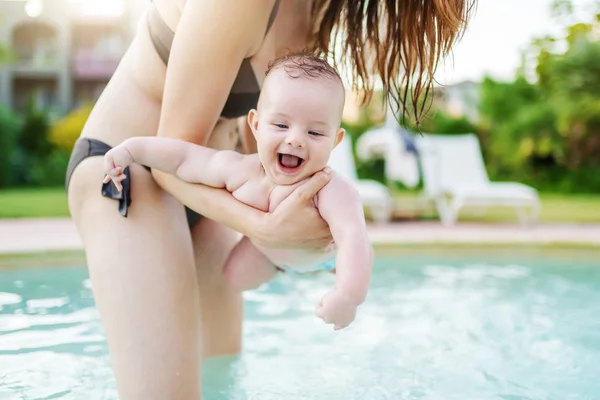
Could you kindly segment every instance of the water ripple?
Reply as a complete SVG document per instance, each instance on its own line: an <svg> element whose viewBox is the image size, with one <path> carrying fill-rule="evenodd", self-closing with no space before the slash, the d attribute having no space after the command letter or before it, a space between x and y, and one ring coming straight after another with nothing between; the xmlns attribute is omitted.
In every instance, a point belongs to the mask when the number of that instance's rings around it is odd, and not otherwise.
<svg viewBox="0 0 600 400"><path fill-rule="evenodd" d="M314 316L314 305L334 282L330 274L301 277L284 275L256 291L246 293L245 351L241 356L209 360L204 367L204 391L206 400L261 399L361 400L538 399L580 400L600 398L600 318L600 265L541 263L454 262L404 258L378 260L369 297L361 308L357 321L348 329L335 333ZM117 399L102 327L91 297L91 285L84 269L3 271L0 275L0 399Z"/></svg>

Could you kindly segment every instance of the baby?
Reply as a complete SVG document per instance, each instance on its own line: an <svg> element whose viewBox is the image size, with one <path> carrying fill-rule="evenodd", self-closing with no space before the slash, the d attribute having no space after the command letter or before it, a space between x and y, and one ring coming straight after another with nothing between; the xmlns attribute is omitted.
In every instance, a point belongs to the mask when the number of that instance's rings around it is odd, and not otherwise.
<svg viewBox="0 0 600 400"><path fill-rule="evenodd" d="M324 60L308 54L292 54L274 61L267 72L256 110L251 110L248 115L248 121L257 143L258 154L245 155L232 151L219 151L180 140L158 137L134 137L113 148L105 156L106 182L112 180L120 191L121 181L125 179L124 168L134 162L175 175L184 181L225 188L239 201L266 212L272 211L299 186L315 173L326 168L331 152L342 141L345 131L340 127L345 95L340 75ZM368 239L362 205L357 192L351 184L334 173L330 181L314 198L314 205L330 227L335 245L325 252L315 252L261 247L244 236L231 252L224 268L225 278L240 290L251 289L273 278L278 270L300 272L323 270L335 270L336 280L334 288L322 297L314 313L337 330L346 327L354 320L357 308L366 298L372 267L372 248Z"/></svg>

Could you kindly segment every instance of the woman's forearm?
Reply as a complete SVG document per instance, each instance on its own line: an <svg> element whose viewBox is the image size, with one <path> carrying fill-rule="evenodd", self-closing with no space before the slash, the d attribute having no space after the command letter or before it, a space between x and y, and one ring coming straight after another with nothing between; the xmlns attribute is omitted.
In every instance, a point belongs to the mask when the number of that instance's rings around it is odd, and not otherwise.
<svg viewBox="0 0 600 400"><path fill-rule="evenodd" d="M153 169L153 174L158 184L182 203L195 211L244 235L263 246L275 248L290 248L320 251L327 247L332 241L331 232L328 226L314 206L313 199L316 193L320 190L329 182L331 175L321 172L316 174L306 183L295 189L293 193L280 203L273 212L266 213L237 201L226 189L219 189L197 184L186 183L176 177Z"/></svg>
<svg viewBox="0 0 600 400"><path fill-rule="evenodd" d="M187 183L172 175L154 169L152 173L157 183L165 190L189 208L210 219L225 225L234 230L252 238L256 234L256 230L263 212L237 201L229 192L224 189L218 189L199 184Z"/></svg>

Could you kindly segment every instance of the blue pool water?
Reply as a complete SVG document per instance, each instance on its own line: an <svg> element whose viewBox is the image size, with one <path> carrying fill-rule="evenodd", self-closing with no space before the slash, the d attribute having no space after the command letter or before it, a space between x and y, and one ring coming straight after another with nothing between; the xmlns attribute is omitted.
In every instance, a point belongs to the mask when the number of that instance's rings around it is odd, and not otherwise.
<svg viewBox="0 0 600 400"><path fill-rule="evenodd" d="M240 357L209 360L204 366L205 399L326 399L330 400L371 399L504 399L600 399L600 258L576 259L576 249L572 256L522 257L512 253L492 256L483 253L466 256L451 254L378 254L369 300L361 308L357 322L347 330L334 332L313 316L314 304L334 281L329 274L313 276L282 276L262 289L246 295L245 351ZM92 298L87 272L82 268L0 269L0 399L117 399L104 336Z"/></svg>

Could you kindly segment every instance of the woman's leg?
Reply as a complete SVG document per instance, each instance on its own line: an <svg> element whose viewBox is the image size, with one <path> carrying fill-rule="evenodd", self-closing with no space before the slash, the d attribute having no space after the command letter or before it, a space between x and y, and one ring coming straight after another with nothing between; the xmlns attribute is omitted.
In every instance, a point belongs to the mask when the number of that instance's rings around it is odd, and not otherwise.
<svg viewBox="0 0 600 400"><path fill-rule="evenodd" d="M202 218L193 228L192 232L200 300L203 353L204 357L207 357L238 353L241 349L243 308L242 294L226 283L223 273L223 268L230 252L241 238L240 234L206 218Z"/></svg>
<svg viewBox="0 0 600 400"><path fill-rule="evenodd" d="M117 212L117 201L101 197L100 190L103 174L103 157L92 157L83 161L75 170L69 188L69 204L72 215L83 241L95 299L103 324L116 377L120 400L173 399L191 400L200 398L200 311L192 245L183 207L156 185L148 172L138 165L133 165L131 169L132 187L131 194L132 202L127 219Z"/></svg>

